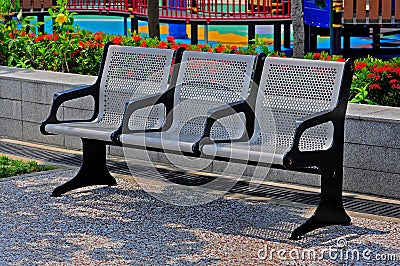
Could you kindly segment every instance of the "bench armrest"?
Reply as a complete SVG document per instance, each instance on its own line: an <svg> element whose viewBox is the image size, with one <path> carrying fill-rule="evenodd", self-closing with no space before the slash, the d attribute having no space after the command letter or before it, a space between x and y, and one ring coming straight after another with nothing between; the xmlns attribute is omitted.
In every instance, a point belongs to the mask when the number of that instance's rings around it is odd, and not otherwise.
<svg viewBox="0 0 400 266"><path fill-rule="evenodd" d="M98 105L98 87L96 82L95 84L91 85L82 86L63 91L54 94L52 104L48 118L41 124L40 129L41 133L46 135L51 134L45 131L45 126L50 123L55 124L55 123L76 122L84 122L91 121L97 116L99 108ZM75 99L81 98L86 96L92 96L95 100L95 110L92 118L83 120L66 120L60 121L57 117L57 113L59 108L64 102Z"/></svg>
<svg viewBox="0 0 400 266"><path fill-rule="evenodd" d="M120 138L120 134L126 134L138 132L149 132L160 131L161 128L157 129L129 130L129 121L132 114L136 111L140 109L152 106L159 104L163 104L165 107L167 116L172 109L172 102L167 100L174 91L168 91L164 93L159 93L142 97L134 100L129 101L125 103L125 108L123 118L121 124L116 131L112 132L111 138L114 144L118 145L122 145Z"/></svg>
<svg viewBox="0 0 400 266"><path fill-rule="evenodd" d="M329 109L324 111L323 111L312 114L308 116L304 117L301 118L296 121L296 127L292 146L292 150L293 148L298 150L301 137L305 130L312 127L331 121L334 122L334 113L335 115L334 109Z"/></svg>
<svg viewBox="0 0 400 266"><path fill-rule="evenodd" d="M246 99L240 101L214 108L208 111L207 117L204 128L203 133L201 137L197 142L192 145L192 150L196 155L200 155L200 150L203 145L211 143L227 143L235 141L246 141L253 132L254 128L254 112ZM210 136L211 130L214 124L218 119L232 115L238 114L244 112L246 121L246 128L247 134L238 139L211 140Z"/></svg>
<svg viewBox="0 0 400 266"><path fill-rule="evenodd" d="M283 162L284 166L288 168L299 167L305 167L302 162L296 162L296 166L293 160L295 158L303 158L302 160L310 162L311 161L317 161L322 158L325 153L329 151L308 151L300 152L299 145L302 134L308 129L321 124L328 122L332 122L334 125L334 131L338 130L335 128L336 121L340 118L337 114L337 109L329 109L324 111L318 112L305 117L301 118L296 121L296 127L292 144L291 148L284 157ZM334 136L335 134L338 132L334 132ZM334 142L335 145L335 139Z"/></svg>

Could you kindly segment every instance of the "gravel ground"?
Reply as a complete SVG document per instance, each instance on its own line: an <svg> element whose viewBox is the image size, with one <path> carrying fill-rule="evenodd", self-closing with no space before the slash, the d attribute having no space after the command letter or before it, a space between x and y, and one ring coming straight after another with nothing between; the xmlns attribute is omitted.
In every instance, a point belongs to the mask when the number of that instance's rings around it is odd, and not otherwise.
<svg viewBox="0 0 400 266"><path fill-rule="evenodd" d="M400 265L400 223L352 217L353 225L345 227L333 226L316 231L299 241L288 240L291 231L312 214L310 209L282 205L269 202L222 198L206 204L197 206L175 206L158 200L142 190L133 182L118 179L118 185L114 187L93 187L89 189L82 189L58 198L49 197L54 187L71 178L75 171L64 169L4 179L0 181L0 221L1 225L0 238L0 265Z"/></svg>

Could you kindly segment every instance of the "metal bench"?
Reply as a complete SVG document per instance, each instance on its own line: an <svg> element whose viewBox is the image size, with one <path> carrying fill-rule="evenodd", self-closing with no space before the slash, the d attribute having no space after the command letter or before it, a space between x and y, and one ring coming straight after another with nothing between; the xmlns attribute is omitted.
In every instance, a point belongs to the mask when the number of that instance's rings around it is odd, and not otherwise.
<svg viewBox="0 0 400 266"><path fill-rule="evenodd" d="M155 95L144 100L130 102L126 109L121 127L114 135L113 141L118 144L143 149L185 154L193 157L192 145L200 139L208 110L222 105L244 99L248 96L252 78L252 73L256 57L249 55L221 54L185 51L183 55L177 78L176 87L163 94ZM166 119L160 132L132 133L129 124L132 119L131 114L135 111L162 102L158 99L166 99L169 92L172 96L171 100L162 101L165 105L173 102L173 107ZM216 127L212 134L221 138L242 137L245 133L245 126L238 128L237 124L243 121L242 114L225 120L226 127Z"/></svg>
<svg viewBox="0 0 400 266"><path fill-rule="evenodd" d="M166 91L169 68L165 67L153 75L137 78L129 68L142 64L147 71L152 66L120 56L113 71L103 71L108 64L104 54L98 81L95 85L61 94L55 97L50 117L41 125L42 132L80 136L83 141L83 164L77 176L54 191L53 197L76 188L91 185L114 185L116 180L108 173L105 161L105 145L111 143L122 146L229 161L321 174L321 200L313 216L292 232L291 239L298 239L303 235L315 229L333 224L350 225L350 219L344 209L342 201L344 126L344 122L353 71L353 62L327 62L295 59L258 57L243 55L219 54L187 51L177 55L172 75L169 87ZM91 94L97 102L106 103L104 108L97 107L92 120L78 123L74 121L62 122L56 119L56 110L65 100ZM135 88L115 102L116 117L104 134L98 127L107 116L107 103L101 95L110 90L118 93L131 86ZM139 87L153 88L156 77L160 80L158 94L153 90L142 97L135 97ZM133 82L121 83L121 74L135 77ZM171 52L166 62L172 59ZM90 129L96 123L95 130Z"/></svg>
<svg viewBox="0 0 400 266"><path fill-rule="evenodd" d="M350 59L346 63L269 57L265 59L259 89L253 89L247 99L224 107L220 107L209 112L202 138L193 147L194 152L204 157L210 157L216 160L231 161L248 164L269 166L291 170L317 173L321 173L321 199L314 215L303 224L292 232L291 239L298 239L303 235L315 229L329 225L350 225L350 219L344 209L342 202L344 126L345 116L353 72L353 64ZM222 118L232 115L236 113L243 113L252 121L253 125L248 131L255 130L250 140L244 142L233 139L213 140L212 132L214 123Z"/></svg>
<svg viewBox="0 0 400 266"><path fill-rule="evenodd" d="M81 137L83 145L83 161L80 170L73 179L53 190L52 196L59 196L68 191L81 187L92 185L115 185L116 181L110 174L106 165L106 145L113 144L111 137L112 133L120 126L124 111L124 106L127 101L158 93L167 91L169 85L174 87L173 79L168 83L174 54L174 50L163 49L119 46L109 43L105 45L97 80L93 85L80 87L55 94L49 116L42 124L40 129L43 134L60 134ZM94 99L94 111L91 119L65 121L58 118L57 113L66 101L82 98L89 96ZM153 107L150 112L140 111L134 114L134 122L130 127L137 130L151 129L157 130L165 119L165 112L158 107ZM175 63L179 63L183 50L178 49L175 56Z"/></svg>

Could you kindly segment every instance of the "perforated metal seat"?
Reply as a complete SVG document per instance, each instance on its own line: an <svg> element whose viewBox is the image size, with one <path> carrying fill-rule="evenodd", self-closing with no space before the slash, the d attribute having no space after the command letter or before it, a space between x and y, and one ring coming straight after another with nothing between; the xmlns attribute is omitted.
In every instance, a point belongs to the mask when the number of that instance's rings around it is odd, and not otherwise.
<svg viewBox="0 0 400 266"><path fill-rule="evenodd" d="M192 145L200 138L206 118L208 110L226 103L237 101L247 97L249 90L255 57L247 55L217 54L213 53L194 52L186 51L183 55L174 93L174 107L171 118L172 124L160 132L152 132L128 134L121 134L120 141L126 145L130 145L150 147L160 149L187 152L192 153ZM219 138L235 138L244 134L245 128L242 115L238 115L223 120L224 127L220 126L216 126L213 130L212 135ZM238 127L237 124L243 125Z"/></svg>
<svg viewBox="0 0 400 266"><path fill-rule="evenodd" d="M207 144L202 147L202 154L209 156L216 156L236 159L246 161L255 161L282 165L284 156L291 148L296 128L296 121L300 119L319 112L332 109L337 105L344 65L342 62L329 62L305 60L269 57L265 61L257 97L255 109L256 124L254 134L248 142ZM300 151L312 151L325 150L331 146L333 135L333 125L330 121L308 129L301 137L299 145Z"/></svg>
<svg viewBox="0 0 400 266"><path fill-rule="evenodd" d="M164 92L167 90L168 82L174 51L167 49L146 48L112 45L108 49L101 78L98 93L98 107L99 109L97 117L91 121L80 122L48 123L44 126L47 133L70 135L91 139L107 141L111 141L110 136L118 127L122 120L125 104L129 100L136 99L157 93ZM132 118L131 127L138 129L159 128L163 122L165 117L164 110L156 106L150 110L141 110L135 113Z"/></svg>

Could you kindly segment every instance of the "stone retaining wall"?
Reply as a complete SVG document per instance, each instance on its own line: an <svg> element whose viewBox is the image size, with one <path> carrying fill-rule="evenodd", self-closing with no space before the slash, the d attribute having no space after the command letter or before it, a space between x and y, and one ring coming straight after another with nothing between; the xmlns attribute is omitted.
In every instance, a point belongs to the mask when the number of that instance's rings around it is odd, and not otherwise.
<svg viewBox="0 0 400 266"><path fill-rule="evenodd" d="M349 104L345 127L345 167L344 171L345 179L344 187L346 191L363 193L400 199L400 108ZM43 136L39 130L40 123L47 118L54 93L60 91L82 85L94 83L96 78L88 76L4 67L0 67L0 135L19 140L53 145L70 149L81 149L81 143L79 138L66 136ZM305 185L319 186L319 176L280 170L271 170L268 174L266 181L286 182ZM88 97L83 99L71 101L64 104L59 113L59 117L64 119L90 117L93 104L93 100ZM150 154L152 160L167 164L169 160L188 162L186 158L173 157L154 152ZM214 172L227 171L226 162L213 162L205 169ZM119 147L109 147L109 154L123 156L123 150ZM251 176L255 167L247 167L245 175ZM144 151L137 151L137 159L143 158ZM264 175L267 169L257 172L260 176ZM235 166L230 166L229 170L235 172Z"/></svg>

